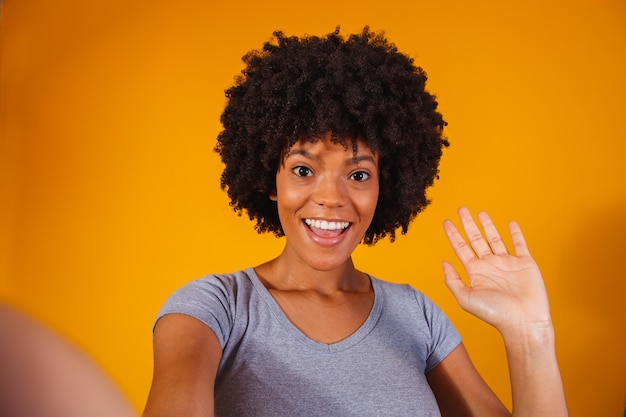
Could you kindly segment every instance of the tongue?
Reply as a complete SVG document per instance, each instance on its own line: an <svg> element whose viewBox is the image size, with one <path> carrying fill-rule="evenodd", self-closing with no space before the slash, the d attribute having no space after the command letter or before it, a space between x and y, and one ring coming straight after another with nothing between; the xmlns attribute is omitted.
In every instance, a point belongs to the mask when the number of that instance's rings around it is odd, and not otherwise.
<svg viewBox="0 0 626 417"><path fill-rule="evenodd" d="M322 229L318 228L315 228L311 227L310 229L318 236L325 238L330 238L338 236L343 232L343 229L329 230Z"/></svg>

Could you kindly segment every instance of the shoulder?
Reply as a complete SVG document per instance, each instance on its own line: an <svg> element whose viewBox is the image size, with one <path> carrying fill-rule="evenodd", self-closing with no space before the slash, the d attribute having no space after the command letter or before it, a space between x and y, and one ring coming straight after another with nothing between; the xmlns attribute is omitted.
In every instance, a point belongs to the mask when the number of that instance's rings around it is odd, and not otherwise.
<svg viewBox="0 0 626 417"><path fill-rule="evenodd" d="M176 290L167 300L165 304L192 304L196 302L204 302L209 298L217 297L223 299L230 299L235 297L241 292L249 291L253 288L250 275L250 269L245 269L233 273L221 274L211 274L189 282Z"/></svg>
<svg viewBox="0 0 626 417"><path fill-rule="evenodd" d="M380 297L385 317L393 320L396 328L406 326L423 337L430 342L433 352L438 351L435 363L447 355L450 351L460 343L461 339L460 335L451 321L439 306L421 291L407 284L400 284L384 281L376 278L372 278L373 287Z"/></svg>
<svg viewBox="0 0 626 417"><path fill-rule="evenodd" d="M422 311L426 308L430 308L435 304L426 295L419 290L409 284L389 282L372 276L370 276L374 290L381 297L385 303L393 305L398 305L404 308L415 308L420 311Z"/></svg>
<svg viewBox="0 0 626 417"><path fill-rule="evenodd" d="M227 274L212 274L189 282L178 289L165 301L156 318L155 324L163 317L170 314L182 314L190 316L202 322L213 330L223 344L234 322L238 306L245 304L250 298L254 290L250 269Z"/></svg>

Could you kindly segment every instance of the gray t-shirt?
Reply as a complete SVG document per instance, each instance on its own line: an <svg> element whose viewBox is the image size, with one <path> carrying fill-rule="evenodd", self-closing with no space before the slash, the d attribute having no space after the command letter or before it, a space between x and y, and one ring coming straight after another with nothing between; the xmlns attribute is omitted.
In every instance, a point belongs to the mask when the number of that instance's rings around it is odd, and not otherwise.
<svg viewBox="0 0 626 417"><path fill-rule="evenodd" d="M231 274L213 275L191 282L174 293L159 312L157 319L167 314L180 313L195 317L211 328L223 346L223 354L217 375L215 389L215 417L323 417L440 416L439 409L425 376L460 343L461 338L451 323L438 307L418 291L407 285L394 284L371 277L375 298L373 307L365 323L354 333L342 341L331 344L319 343L307 337L291 323L255 273L253 268Z"/></svg>

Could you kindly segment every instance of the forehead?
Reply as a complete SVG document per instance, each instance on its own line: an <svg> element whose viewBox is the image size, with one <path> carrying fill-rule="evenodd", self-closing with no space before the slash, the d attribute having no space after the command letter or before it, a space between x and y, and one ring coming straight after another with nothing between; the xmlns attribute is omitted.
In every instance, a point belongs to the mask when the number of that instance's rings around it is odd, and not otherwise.
<svg viewBox="0 0 626 417"><path fill-rule="evenodd" d="M350 158L356 160L361 158L367 156L377 162L378 157L377 153L370 148L363 140L348 138L343 139L333 138L328 134L321 138L302 138L284 151L284 159L294 155L312 156L328 155L326 154L346 155Z"/></svg>

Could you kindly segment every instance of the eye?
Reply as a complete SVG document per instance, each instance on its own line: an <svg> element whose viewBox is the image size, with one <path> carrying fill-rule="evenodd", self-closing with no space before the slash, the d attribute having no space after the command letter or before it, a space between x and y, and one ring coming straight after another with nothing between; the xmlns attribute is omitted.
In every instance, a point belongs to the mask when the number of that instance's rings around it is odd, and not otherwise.
<svg viewBox="0 0 626 417"><path fill-rule="evenodd" d="M364 171L357 171L353 173L352 173L350 177L353 180L360 182L364 181L370 178L370 174Z"/></svg>
<svg viewBox="0 0 626 417"><path fill-rule="evenodd" d="M293 167L293 171L297 176L302 177L311 176L312 174L312 170L304 166L298 166L294 168Z"/></svg>

